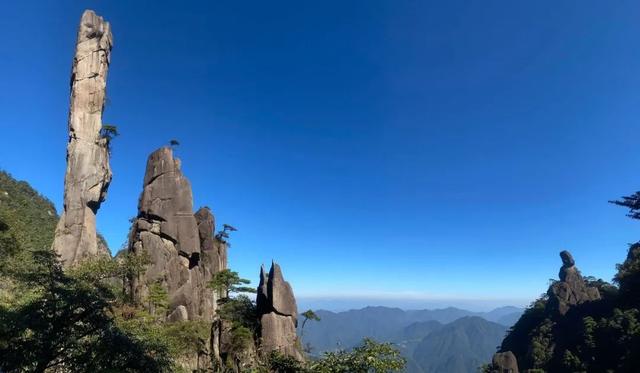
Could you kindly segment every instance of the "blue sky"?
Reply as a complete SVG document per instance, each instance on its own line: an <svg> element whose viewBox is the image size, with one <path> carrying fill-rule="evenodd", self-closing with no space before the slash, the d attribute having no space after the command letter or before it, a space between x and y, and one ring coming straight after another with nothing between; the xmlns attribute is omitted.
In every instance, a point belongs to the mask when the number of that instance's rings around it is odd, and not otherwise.
<svg viewBox="0 0 640 373"><path fill-rule="evenodd" d="M276 259L302 302L360 299L360 303L417 306L421 303L524 304L546 290L547 280L557 276L560 249L572 251L582 272L610 280L629 243L638 240L638 225L606 201L640 189L638 140L640 111L640 7L637 2L567 1L367 1L197 2L17 1L0 4L0 167L29 182L61 208L69 92L68 83L76 29L82 10L92 8L112 23L115 43L108 83L109 104L103 122L117 125L122 135L115 140L112 162L114 178L97 223L115 252L125 240L130 218L135 215L147 154L175 137L182 143L177 152L193 187L196 206L210 205L219 221L239 227L232 239L230 266L255 281L261 263Z"/></svg>

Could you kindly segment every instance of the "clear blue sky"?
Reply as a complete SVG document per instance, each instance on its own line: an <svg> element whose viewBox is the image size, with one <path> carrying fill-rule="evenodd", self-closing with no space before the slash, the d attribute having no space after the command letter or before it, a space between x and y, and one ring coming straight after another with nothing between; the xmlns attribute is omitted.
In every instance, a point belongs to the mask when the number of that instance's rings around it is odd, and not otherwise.
<svg viewBox="0 0 640 373"><path fill-rule="evenodd" d="M372 304L405 299L524 303L546 290L547 280L558 275L560 249L571 249L582 272L610 280L629 243L639 239L638 224L624 217L625 211L606 202L640 188L638 139L640 135L640 5L633 1L366 1L191 2L159 1L5 1L0 6L0 167L27 181L61 207L64 170L70 70L77 24L84 8L93 8L112 23L115 43L108 83L109 104L103 122L117 125L122 134L115 142L112 163L114 177L107 201L99 211L98 224L114 252L123 244L140 192L147 154L176 137L184 171L192 183L197 206L210 205L219 221L235 225L229 264L243 276L256 280L260 263L277 260L300 298L359 295Z"/></svg>

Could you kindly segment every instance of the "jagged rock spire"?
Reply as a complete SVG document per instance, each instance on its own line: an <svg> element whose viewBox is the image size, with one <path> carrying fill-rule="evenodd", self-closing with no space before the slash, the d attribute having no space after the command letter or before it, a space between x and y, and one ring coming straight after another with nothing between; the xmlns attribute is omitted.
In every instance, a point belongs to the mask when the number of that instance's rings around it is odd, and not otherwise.
<svg viewBox="0 0 640 373"><path fill-rule="evenodd" d="M77 34L76 49L72 67L70 108L68 124L69 138L67 149L67 166L65 178L64 201L64 209L56 229L53 248L60 255L64 265L69 266L100 253L96 232L96 214L101 204L105 200L108 187L112 177L109 162L108 140L102 137L102 116L105 99L107 73L110 62L110 52L112 48L112 36L109 23L89 9L82 16Z"/></svg>
<svg viewBox="0 0 640 373"><path fill-rule="evenodd" d="M547 293L549 297L547 304L547 308L562 315L566 314L571 307L586 302L600 299L600 294L597 288L588 286L579 271L575 265L575 261L571 253L565 250L559 253L563 264L560 269L559 274L560 281L556 282L550 286Z"/></svg>
<svg viewBox="0 0 640 373"><path fill-rule="evenodd" d="M257 298L256 303L261 327L260 348L263 353L268 353L272 351L277 351L300 360L304 359L298 347L296 330L297 322L297 305L291 285L284 278L280 266L273 261L268 276L265 272L264 266L261 267L260 276L260 283L257 290Z"/></svg>
<svg viewBox="0 0 640 373"><path fill-rule="evenodd" d="M132 283L132 293L141 304L148 295L150 284L159 283L167 290L169 297L168 319L172 321L200 319L212 321L216 306L213 291L207 288L208 283L216 272L226 268L227 249L225 244L214 238L215 220L209 208L201 208L194 215L191 185L180 169L180 162L169 147L163 147L152 153L148 159L143 184L143 189L138 206L138 214L133 224L129 241L129 251L138 254L147 253L151 262L143 276Z"/></svg>

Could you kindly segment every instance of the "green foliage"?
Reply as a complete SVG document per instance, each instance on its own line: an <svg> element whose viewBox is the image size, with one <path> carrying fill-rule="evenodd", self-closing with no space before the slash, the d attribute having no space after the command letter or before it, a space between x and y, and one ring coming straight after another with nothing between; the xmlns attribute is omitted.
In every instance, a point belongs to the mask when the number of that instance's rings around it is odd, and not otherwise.
<svg viewBox="0 0 640 373"><path fill-rule="evenodd" d="M233 325L230 329L230 353L240 353L250 347L251 343L254 341L253 337L254 335L250 329L244 326L240 325Z"/></svg>
<svg viewBox="0 0 640 373"><path fill-rule="evenodd" d="M627 216L633 219L640 219L640 192L636 192L630 196L624 196L619 200L614 200L609 202L619 206L625 207L629 209Z"/></svg>
<svg viewBox="0 0 640 373"><path fill-rule="evenodd" d="M250 330L254 335L258 329L257 312L255 303L250 298L245 295L240 295L235 298L229 298L226 302L222 303L217 311L218 314L221 319L233 327L242 327Z"/></svg>
<svg viewBox="0 0 640 373"><path fill-rule="evenodd" d="M229 298L229 293L255 293L255 289L251 287L243 286L251 283L246 279L240 278L237 272L226 269L215 274L208 285L208 287L220 294L225 298Z"/></svg>
<svg viewBox="0 0 640 373"><path fill-rule="evenodd" d="M533 368L545 368L553 357L554 347L553 328L554 324L550 319L546 319L532 332L531 349L530 353L532 361Z"/></svg>
<svg viewBox="0 0 640 373"><path fill-rule="evenodd" d="M621 264L617 266L618 271L613 280L619 285L621 299L631 301L631 305L640 306L638 303L640 299L640 243L635 243L629 247L627 259Z"/></svg>
<svg viewBox="0 0 640 373"><path fill-rule="evenodd" d="M116 126L114 125L103 124L103 125L100 131L100 137L106 141L107 148L110 152L111 150L111 146L112 140L116 137L120 135Z"/></svg>
<svg viewBox="0 0 640 373"><path fill-rule="evenodd" d="M302 313L302 315L305 319L305 321L307 320L318 321L322 320L320 318L313 310L310 309Z"/></svg>
<svg viewBox="0 0 640 373"><path fill-rule="evenodd" d="M230 248L230 244L228 242L229 237L229 233L232 232L237 231L237 228L234 227L228 224L223 224L223 230L219 231L215 236L215 238L222 242L227 244Z"/></svg>
<svg viewBox="0 0 640 373"><path fill-rule="evenodd" d="M277 351L272 351L267 357L266 362L267 368L270 372L283 373L293 373L302 372L306 370L302 363L294 358L283 354Z"/></svg>
<svg viewBox="0 0 640 373"><path fill-rule="evenodd" d="M16 180L4 171L0 171L0 223L0 240L9 241L15 241L18 248L26 250L39 250L51 247L58 218L53 203L30 187L28 183Z"/></svg>
<svg viewBox="0 0 640 373"><path fill-rule="evenodd" d="M23 272L13 274L13 280L35 291L12 305L0 305L0 355L2 359L0 366L5 371L28 371L41 372L61 366L71 366L77 371L116 371L129 372L138 371L159 372L170 371L172 365L168 352L162 344L148 343L118 328L108 313L114 297L109 289L98 282L88 281L80 277L65 274L56 255L49 250L40 250L32 252L31 265Z"/></svg>
<svg viewBox="0 0 640 373"><path fill-rule="evenodd" d="M168 341L170 348L175 356L183 356L190 353L197 352L203 352L206 348L206 343L210 335L211 325L209 322L201 321L180 321L182 322L168 323L163 324L163 329L162 333L166 341Z"/></svg>
<svg viewBox="0 0 640 373"><path fill-rule="evenodd" d="M228 333L227 350L228 356L223 357L227 364L236 365L255 342L259 327L257 311L255 303L247 296L242 294L235 297L230 297L229 293L250 292L254 292L255 289L241 286L249 283L248 280L240 278L237 272L226 269L215 274L209 286L217 292L225 295L225 298L220 299L217 314L220 319L221 327Z"/></svg>
<svg viewBox="0 0 640 373"><path fill-rule="evenodd" d="M309 309L301 314L302 315L304 319L301 328L301 338L304 334L304 328L308 320L314 321L318 321L322 320L320 318L313 310Z"/></svg>
<svg viewBox="0 0 640 373"><path fill-rule="evenodd" d="M160 281L156 281L149 286L149 291L148 298L149 308L154 315L164 316L165 315L169 305L169 297L168 292Z"/></svg>
<svg viewBox="0 0 640 373"><path fill-rule="evenodd" d="M24 285L13 280L9 274L25 271L31 260L31 251L51 248L58 218L53 204L23 181L17 181L8 173L0 170L0 304L6 304L10 305L16 302L17 295L26 296L34 292Z"/></svg>
<svg viewBox="0 0 640 373"><path fill-rule="evenodd" d="M321 359L310 363L309 368L312 372L325 373L362 373L373 372L378 373L394 371L401 371L406 366L406 361L401 355L399 350L389 343L379 343L369 339L364 339L363 344L350 351L326 352Z"/></svg>

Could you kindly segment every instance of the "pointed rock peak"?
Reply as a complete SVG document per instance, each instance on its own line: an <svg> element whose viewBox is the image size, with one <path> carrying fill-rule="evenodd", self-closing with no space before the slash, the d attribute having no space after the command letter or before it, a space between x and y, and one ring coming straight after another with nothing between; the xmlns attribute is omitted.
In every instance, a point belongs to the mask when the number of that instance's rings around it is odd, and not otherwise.
<svg viewBox="0 0 640 373"><path fill-rule="evenodd" d="M260 272L260 283L257 294L257 311L260 318L261 329L260 334L260 345L263 352L278 351L301 361L303 358L297 346L298 340L295 332L297 323L297 305L291 285L284 278L280 267L273 259L268 276L263 265Z"/></svg>
<svg viewBox="0 0 640 373"><path fill-rule="evenodd" d="M280 280L284 281L284 280L280 266L272 260L272 262L269 273L269 280L271 281L276 277Z"/></svg>
<svg viewBox="0 0 640 373"><path fill-rule="evenodd" d="M268 297L273 308L278 314L291 316L295 320L297 317L297 305L291 285L284 279L281 268L277 263L273 262L269 273L268 284Z"/></svg>
<svg viewBox="0 0 640 373"><path fill-rule="evenodd" d="M261 264L260 274L260 278L258 287L258 291L259 295L261 293L265 295L266 298L267 294L267 285L269 281L268 276L265 270L264 263L262 266Z"/></svg>
<svg viewBox="0 0 640 373"><path fill-rule="evenodd" d="M261 285L264 284L262 283L267 281L265 268L264 265L265 264L262 264L260 270L260 283Z"/></svg>

